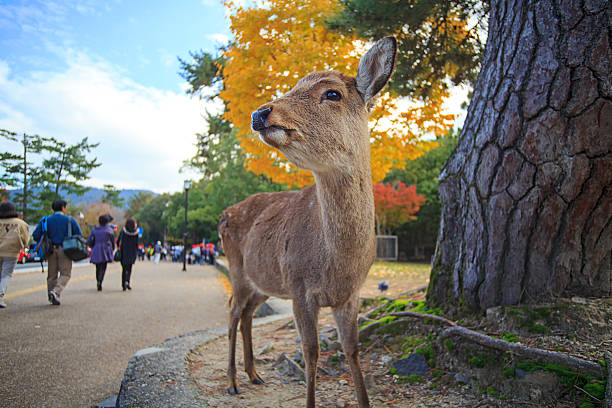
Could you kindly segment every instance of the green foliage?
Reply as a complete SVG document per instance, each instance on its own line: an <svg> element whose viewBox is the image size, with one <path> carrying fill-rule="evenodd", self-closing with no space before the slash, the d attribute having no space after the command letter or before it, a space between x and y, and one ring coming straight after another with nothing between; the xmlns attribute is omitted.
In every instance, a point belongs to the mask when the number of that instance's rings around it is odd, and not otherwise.
<svg viewBox="0 0 612 408"><path fill-rule="evenodd" d="M513 368L504 368L503 370L503 374L504 378L511 378L515 376L515 369Z"/></svg>
<svg viewBox="0 0 612 408"><path fill-rule="evenodd" d="M432 346L430 341L429 343L425 343L418 347L414 350L415 353L422 354L425 358L429 366L433 367L435 364L434 355Z"/></svg>
<svg viewBox="0 0 612 408"><path fill-rule="evenodd" d="M425 343L426 341L422 336L413 335L402 339L400 346L400 350L402 353L402 358L406 358L411 354L419 347Z"/></svg>
<svg viewBox="0 0 612 408"><path fill-rule="evenodd" d="M443 316L444 312L441 308L437 308L429 309L424 300L421 300L417 301L412 301L413 305L413 308L409 309L409 311L421 313L426 314L430 314L439 316Z"/></svg>
<svg viewBox="0 0 612 408"><path fill-rule="evenodd" d="M454 346L452 340L448 339L446 339L445 341L444 339L444 344L448 351L451 352L454 350Z"/></svg>
<svg viewBox="0 0 612 408"><path fill-rule="evenodd" d="M443 137L437 139L438 146L425 152L422 156L414 160L408 160L404 169L391 171L386 177L384 182L389 182L393 180L399 180L408 185L416 185L417 193L425 196L426 200L416 215L417 219L401 225L396 231L401 251L409 253L409 249L419 245L431 248L435 247L440 220L441 206L438 190L438 177L443 166L457 144L459 132L450 133Z"/></svg>
<svg viewBox="0 0 612 408"><path fill-rule="evenodd" d="M425 381L423 377L421 375L413 374L412 375L406 376L399 376L398 381L398 383L402 384L403 383L411 383L409 384L416 383L421 383Z"/></svg>
<svg viewBox="0 0 612 408"><path fill-rule="evenodd" d="M189 83L190 87L187 91L188 94L194 95L198 94L201 95L206 87L212 87L216 85L222 84L222 70L226 60L222 57L214 57L208 53L201 50L196 52L189 52L190 56L193 61L188 62L178 57L180 69L179 75ZM217 94L208 97L211 99Z"/></svg>
<svg viewBox="0 0 612 408"><path fill-rule="evenodd" d="M74 193L78 195L85 193L90 188L80 184L89 178L89 172L100 165L95 158L91 160L86 157L99 144L91 144L86 137L74 145L53 138L25 134L19 135L8 130L0 129L0 137L10 142L20 145L21 153L14 153L6 152L0 154L0 168L3 172L0 176L0 187L15 187L19 188L14 200L21 208L24 218L28 222L35 222L43 215L50 211L51 202L64 194ZM37 162L43 161L40 165L34 164L33 157L38 158Z"/></svg>
<svg viewBox="0 0 612 408"><path fill-rule="evenodd" d="M398 56L394 73L390 83L390 89L398 95L427 99L438 91L446 89L449 83L460 84L473 84L479 71L480 59L484 49L478 34L484 30L488 11L488 3L475 0L416 0L408 3L395 0L340 0L342 7L340 12L326 21L330 27L345 33L356 34L362 38L373 41L388 35L394 35L398 41Z"/></svg>
<svg viewBox="0 0 612 408"><path fill-rule="evenodd" d="M518 343L521 340L513 333L503 333L502 335L497 338L499 338L508 342Z"/></svg>
<svg viewBox="0 0 612 408"><path fill-rule="evenodd" d="M104 195L101 202L107 203L116 207L122 207L124 201L119 195L121 191L116 188L110 184L105 184L103 189L104 191Z"/></svg>
<svg viewBox="0 0 612 408"><path fill-rule="evenodd" d="M530 332L542 334L550 333L550 329L546 325L542 324L542 321L546 322L552 315L550 308L546 307L537 307L533 308L529 306L522 306L518 307L508 307L506 310L507 315L515 319L518 325Z"/></svg>
<svg viewBox="0 0 612 408"><path fill-rule="evenodd" d="M480 356L472 356L468 361L470 365L471 366L475 367L482 368L485 366L485 360Z"/></svg>
<svg viewBox="0 0 612 408"><path fill-rule="evenodd" d="M363 324L359 329L360 330L375 323L380 325L381 326L386 325L398 319L394 316L386 316L382 318L374 321L370 321Z"/></svg>

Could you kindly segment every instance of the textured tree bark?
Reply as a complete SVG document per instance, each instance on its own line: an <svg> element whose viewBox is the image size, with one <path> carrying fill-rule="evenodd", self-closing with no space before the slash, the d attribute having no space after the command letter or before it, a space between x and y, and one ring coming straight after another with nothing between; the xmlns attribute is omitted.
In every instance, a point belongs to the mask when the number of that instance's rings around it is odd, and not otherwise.
<svg viewBox="0 0 612 408"><path fill-rule="evenodd" d="M492 306L547 301L557 297L577 295L591 297L611 296L612 288L612 9L606 0L493 0L484 60L458 146L440 175L440 196L443 206L441 223L428 294L428 300L452 313L481 312Z"/></svg>

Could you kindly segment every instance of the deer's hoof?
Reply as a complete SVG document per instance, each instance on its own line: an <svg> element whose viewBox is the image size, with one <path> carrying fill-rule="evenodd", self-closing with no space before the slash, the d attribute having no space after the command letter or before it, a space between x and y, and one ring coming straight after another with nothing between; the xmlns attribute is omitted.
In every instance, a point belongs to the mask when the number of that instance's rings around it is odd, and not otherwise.
<svg viewBox="0 0 612 408"><path fill-rule="evenodd" d="M260 378L256 378L252 380L252 383L258 385L264 384L264 381Z"/></svg>
<svg viewBox="0 0 612 408"><path fill-rule="evenodd" d="M227 391L230 395L235 395L240 394L240 392L239 388L235 386L232 386L228 388Z"/></svg>

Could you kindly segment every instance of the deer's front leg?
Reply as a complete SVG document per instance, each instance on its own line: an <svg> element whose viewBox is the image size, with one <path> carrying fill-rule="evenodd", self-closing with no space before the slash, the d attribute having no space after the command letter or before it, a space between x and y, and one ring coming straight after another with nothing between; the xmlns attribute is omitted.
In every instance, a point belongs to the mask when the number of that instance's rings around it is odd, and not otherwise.
<svg viewBox="0 0 612 408"><path fill-rule="evenodd" d="M370 407L369 401L365 385L360 366L358 344L358 329L357 324L358 304L359 300L356 294L348 302L341 306L333 309L334 318L338 326L340 340L349 363L357 397L360 408L366 408Z"/></svg>
<svg viewBox="0 0 612 408"><path fill-rule="evenodd" d="M293 302L293 311L301 339L306 369L307 395L307 401L306 408L315 408L315 395L317 366L319 355L318 324L318 314L319 308L315 305L307 304L307 302L295 299Z"/></svg>

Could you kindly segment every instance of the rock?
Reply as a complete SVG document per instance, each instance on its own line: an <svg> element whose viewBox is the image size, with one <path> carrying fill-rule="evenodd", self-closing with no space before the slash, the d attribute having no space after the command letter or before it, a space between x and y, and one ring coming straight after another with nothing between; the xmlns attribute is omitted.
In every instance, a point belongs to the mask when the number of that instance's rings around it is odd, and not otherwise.
<svg viewBox="0 0 612 408"><path fill-rule="evenodd" d="M580 297L572 297L571 300L573 303L587 305L588 303L589 302L585 299Z"/></svg>
<svg viewBox="0 0 612 408"><path fill-rule="evenodd" d="M264 317L276 314L278 313L266 302L262 303L257 309L255 313L255 317L257 318Z"/></svg>
<svg viewBox="0 0 612 408"><path fill-rule="evenodd" d="M305 375L304 370L294 361L283 352L277 359L274 364L274 368L278 371L281 376L285 376L294 377L300 380L305 380Z"/></svg>
<svg viewBox="0 0 612 408"><path fill-rule="evenodd" d="M397 374L401 376L419 375L424 376L428 376L430 368L427 364L425 358L422 354L414 353L406 358L393 362L392 365L397 371Z"/></svg>
<svg viewBox="0 0 612 408"><path fill-rule="evenodd" d="M390 356L386 355L381 357L381 362L384 364L386 364L392 361L394 359Z"/></svg>
<svg viewBox="0 0 612 408"><path fill-rule="evenodd" d="M559 380L557 375L553 372L540 370L536 371L532 371L526 372L522 379L518 380L520 390L519 392L521 397L530 399L534 401L542 399L542 395L554 395L556 390L559 386Z"/></svg>
<svg viewBox="0 0 612 408"><path fill-rule="evenodd" d="M370 356L370 360L373 361L375 361L378 357L379 356L375 353L374 353Z"/></svg>
<svg viewBox="0 0 612 408"><path fill-rule="evenodd" d="M454 377L456 381L463 384L468 384L468 381L462 374L458 373Z"/></svg>
<svg viewBox="0 0 612 408"><path fill-rule="evenodd" d="M271 343L267 343L258 353L258 355L262 355L267 353L273 350L273 344Z"/></svg>
<svg viewBox="0 0 612 408"><path fill-rule="evenodd" d="M515 370L515 375L517 379L523 379L527 373L527 371L517 368Z"/></svg>
<svg viewBox="0 0 612 408"><path fill-rule="evenodd" d="M486 318L489 322L494 323L499 323L502 319L502 313L504 309L500 306L495 306L497 307L492 307L487 309L486 312Z"/></svg>
<svg viewBox="0 0 612 408"><path fill-rule="evenodd" d="M293 358L293 360L299 364L301 364L303 361L303 356L301 351L300 350L296 350L295 354Z"/></svg>
<svg viewBox="0 0 612 408"><path fill-rule="evenodd" d="M327 359L325 364L328 366L336 368L340 370L344 370L346 369L345 364L346 358L344 354L339 352L337 352L334 354L329 355Z"/></svg>

